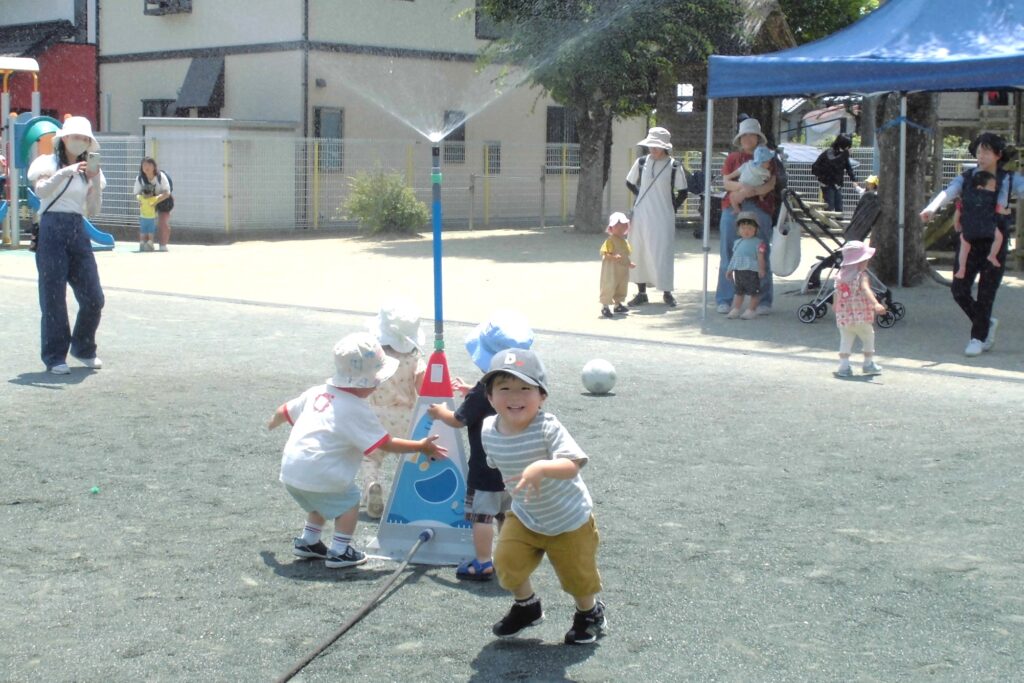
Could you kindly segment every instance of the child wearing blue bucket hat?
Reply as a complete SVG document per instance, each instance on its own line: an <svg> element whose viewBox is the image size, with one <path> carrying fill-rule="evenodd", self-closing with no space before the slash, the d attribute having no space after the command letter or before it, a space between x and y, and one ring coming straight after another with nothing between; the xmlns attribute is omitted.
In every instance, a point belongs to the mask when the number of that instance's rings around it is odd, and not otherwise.
<svg viewBox="0 0 1024 683"><path fill-rule="evenodd" d="M486 388L481 381L470 387L457 377L452 386L465 397L454 413L444 404L433 404L428 409L428 414L455 429L466 427L470 449L465 506L467 521L471 522L475 557L459 565L455 576L462 580L487 581L494 577L492 554L494 535L493 523L496 518L500 522L512 503L499 471L488 466L481 439L481 430L485 418L496 414L486 395ZM494 313L487 321L480 324L467 336L466 347L475 365L484 373L489 371L492 359L497 354L512 348L527 349L532 346L534 335L524 316L513 312Z"/></svg>

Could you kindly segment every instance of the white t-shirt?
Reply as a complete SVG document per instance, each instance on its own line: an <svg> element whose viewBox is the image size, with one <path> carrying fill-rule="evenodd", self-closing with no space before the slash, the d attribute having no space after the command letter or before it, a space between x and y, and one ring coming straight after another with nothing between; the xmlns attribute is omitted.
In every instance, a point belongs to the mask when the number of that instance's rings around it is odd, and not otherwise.
<svg viewBox="0 0 1024 683"><path fill-rule="evenodd" d="M107 185L102 169L97 176L90 181L84 175L74 171L74 166L65 166L58 169L55 154L45 154L37 157L30 165L27 175L41 201L40 212L46 211L94 215L98 214L101 206L102 191ZM98 189L91 196L87 193L91 185Z"/></svg>
<svg viewBox="0 0 1024 683"><path fill-rule="evenodd" d="M387 441L388 435L375 415L366 400L327 384L323 384L311 388L284 405L286 417L292 428L282 456L280 482L310 492L337 493L346 491L352 484L359 470L363 456L370 453Z"/></svg>

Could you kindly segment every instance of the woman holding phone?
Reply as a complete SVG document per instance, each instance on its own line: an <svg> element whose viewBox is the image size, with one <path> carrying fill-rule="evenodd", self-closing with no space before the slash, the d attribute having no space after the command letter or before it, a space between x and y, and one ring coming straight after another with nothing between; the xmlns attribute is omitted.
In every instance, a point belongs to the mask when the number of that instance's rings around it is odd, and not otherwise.
<svg viewBox="0 0 1024 683"><path fill-rule="evenodd" d="M63 375L71 373L66 361L69 353L88 369L99 370L103 365L96 353L96 335L105 301L90 241L82 217L99 213L106 181L99 165L99 144L93 134L90 121L83 116L68 117L55 135L54 154L39 155L31 164L27 175L41 201L39 234L36 252L41 323L41 357L49 373ZM66 301L66 291L69 283L80 307L74 327L70 329Z"/></svg>

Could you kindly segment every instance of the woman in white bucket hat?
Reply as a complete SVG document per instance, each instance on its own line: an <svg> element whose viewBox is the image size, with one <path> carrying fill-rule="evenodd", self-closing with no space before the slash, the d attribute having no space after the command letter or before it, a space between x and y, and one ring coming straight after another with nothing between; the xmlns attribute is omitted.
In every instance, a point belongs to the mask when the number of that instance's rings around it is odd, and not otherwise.
<svg viewBox="0 0 1024 683"><path fill-rule="evenodd" d="M773 192L777 175L773 173L765 183L757 187L745 186L737 180L723 179L724 188L728 193L722 202L722 213L720 223L720 265L716 296L717 312L725 314L729 313L735 292L733 282L726 277L727 268L732 258L732 250L737 237L736 219L737 213L729 209L737 202L741 210L755 214L759 226L758 235L767 246L771 243L772 218L775 208L775 197ZM741 121L733 142L739 149L730 153L723 164L722 175L726 176L753 158L754 152L758 146L768 144L757 119L747 118ZM766 252L767 273L760 283L761 299L756 313L763 315L770 312L773 300L772 277L770 262L770 252Z"/></svg>
<svg viewBox="0 0 1024 683"><path fill-rule="evenodd" d="M100 147L92 131L90 121L82 116L68 117L55 135L54 154L39 155L30 165L27 175L41 201L39 234L35 253L41 314L41 358L50 373L62 375L71 373L66 361L69 352L87 368L97 370L103 366L97 355L96 333L105 301L90 240L82 217L99 213L106 181L101 168L88 169L88 153L98 152ZM69 282L80 308L72 331L69 324L66 295Z"/></svg>
<svg viewBox="0 0 1024 683"><path fill-rule="evenodd" d="M628 302L631 307L648 303L647 284L664 291L663 300L668 306L675 306L676 302L672 292L674 281L675 212L685 199L687 186L685 173L679 163L668 155L672 148L670 132L662 127L649 128L647 137L636 144L649 148L649 154L638 158L626 176L626 186L636 196L631 221L631 237L633 262L637 265L630 272L630 281L638 284L638 294Z"/></svg>

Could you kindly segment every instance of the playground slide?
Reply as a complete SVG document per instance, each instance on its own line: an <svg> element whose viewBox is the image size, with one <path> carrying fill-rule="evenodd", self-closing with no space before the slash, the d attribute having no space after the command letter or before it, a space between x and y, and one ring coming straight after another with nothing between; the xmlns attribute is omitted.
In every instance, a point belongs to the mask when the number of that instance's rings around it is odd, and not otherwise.
<svg viewBox="0 0 1024 683"><path fill-rule="evenodd" d="M102 231L95 227L87 218L83 217L83 221L92 243L92 247L94 251L100 251L113 250L115 245L115 238L110 234ZM39 198L31 189L27 189L28 195L28 204L33 211L38 212L41 205Z"/></svg>
<svg viewBox="0 0 1024 683"><path fill-rule="evenodd" d="M7 213L8 209L8 200L0 200L0 223L2 223L6 218Z"/></svg>

